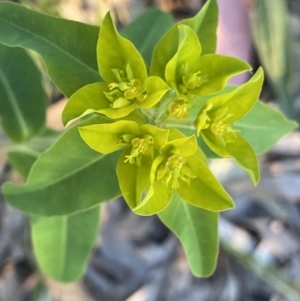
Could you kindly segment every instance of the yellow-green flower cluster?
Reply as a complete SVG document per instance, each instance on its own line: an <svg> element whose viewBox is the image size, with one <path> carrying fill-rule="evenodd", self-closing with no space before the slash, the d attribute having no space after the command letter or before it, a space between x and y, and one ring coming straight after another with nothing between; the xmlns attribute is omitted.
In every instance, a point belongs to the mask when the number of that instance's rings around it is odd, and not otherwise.
<svg viewBox="0 0 300 301"><path fill-rule="evenodd" d="M261 89L263 78L262 70L258 71L249 82L226 93L220 93L230 77L251 69L247 63L235 58L218 55L213 53L202 55L201 44L197 35L189 25L177 25L175 31L178 44L170 58L166 60L166 52L156 50L170 46L162 39L154 53L149 73L142 57L133 44L118 33L108 13L101 27L97 49L98 64L99 72L104 82L87 85L76 92L70 99L63 113L63 120L65 124L90 113L102 114L107 117L105 123L86 126L79 128L82 139L93 149L105 155L122 149L117 165L117 174L122 194L132 210L141 215L157 214L167 207L175 190L187 202L195 206L212 211L221 211L234 207L233 201L209 169L204 154L198 145L197 139L199 135L211 150L221 157L231 157L248 172L255 183L259 180L259 168L254 151L234 127L234 122L242 118L253 106L257 100ZM178 128L188 123L195 133L187 137ZM174 35L174 28L165 34Z"/></svg>

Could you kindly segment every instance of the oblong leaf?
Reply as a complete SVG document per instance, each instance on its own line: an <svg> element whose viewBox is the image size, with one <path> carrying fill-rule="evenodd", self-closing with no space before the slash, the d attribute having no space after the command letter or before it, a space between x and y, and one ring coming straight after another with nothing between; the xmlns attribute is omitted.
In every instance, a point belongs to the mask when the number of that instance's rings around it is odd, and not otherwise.
<svg viewBox="0 0 300 301"><path fill-rule="evenodd" d="M23 177L25 180L28 176L30 171L33 164L37 159L40 154L39 152L32 150L28 148L24 148L22 149L12 150L7 153L9 162Z"/></svg>
<svg viewBox="0 0 300 301"><path fill-rule="evenodd" d="M43 57L50 76L63 93L67 96L71 95L82 86L101 80L100 76L97 70L96 52L95 51L98 37L99 27L93 26L49 16L32 11L20 5L6 2L0 2L0 42L11 47L21 47L31 49L37 52Z"/></svg>
<svg viewBox="0 0 300 301"><path fill-rule="evenodd" d="M87 209L104 201L107 201L116 197L120 194L117 178L115 173L117 157L118 154L104 155L98 153L89 148L81 138L77 127L74 127L65 133L55 144L39 157L37 161L35 162L29 175L27 183L23 185L18 185L11 183L5 183L2 189L7 201L13 206L23 211L34 214L45 216L60 215L64 215L72 213L76 211ZM91 121L80 124L82 125L100 122L100 119L96 118Z"/></svg>
<svg viewBox="0 0 300 301"><path fill-rule="evenodd" d="M35 134L43 128L45 121L45 114L47 97L42 85L41 75L38 69L28 54L23 49L17 48L11 48L0 44L0 115L3 128L7 135L13 140L20 142L29 138Z"/></svg>
<svg viewBox="0 0 300 301"><path fill-rule="evenodd" d="M24 144L20 144L16 145L11 149L7 151L8 160L13 167L19 172L24 179L28 179L27 178L30 172L32 166L37 159L41 154L44 151L52 145L59 137L61 133L51 129L45 128L42 132L37 135Z"/></svg>
<svg viewBox="0 0 300 301"><path fill-rule="evenodd" d="M74 281L81 277L84 272L90 253L97 237L99 222L99 206L70 215L49 217L32 216L31 220L33 249L39 265L43 273L52 278L59 281L68 282Z"/></svg>
<svg viewBox="0 0 300 301"><path fill-rule="evenodd" d="M157 215L162 221L179 239L182 244L188 260L192 273L198 277L209 277L215 270L218 253L218 213L204 210L193 206L185 202L175 193L171 202L165 210Z"/></svg>
<svg viewBox="0 0 300 301"><path fill-rule="evenodd" d="M239 130L241 136L245 138L257 154L260 154L265 152L272 148L279 139L285 135L298 127L297 123L291 120L289 120L279 111L265 104L260 101L258 101L250 111L243 118L238 121L234 123L234 128Z"/></svg>

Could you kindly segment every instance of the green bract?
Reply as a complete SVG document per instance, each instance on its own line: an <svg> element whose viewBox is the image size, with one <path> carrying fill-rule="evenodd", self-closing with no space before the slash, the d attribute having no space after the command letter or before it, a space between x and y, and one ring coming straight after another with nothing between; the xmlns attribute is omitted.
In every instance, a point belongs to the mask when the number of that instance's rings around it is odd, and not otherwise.
<svg viewBox="0 0 300 301"><path fill-rule="evenodd" d="M163 148L167 141L169 130L164 130L151 125L146 124L139 126L136 122L130 121L118 121L111 124L92 125L80 128L80 134L84 141L93 149L104 154L109 153L125 148L118 161L117 168L117 173L121 190L124 197L130 207L133 208L141 201L142 195L149 180L150 171L154 158L154 150L158 150Z"/></svg>
<svg viewBox="0 0 300 301"><path fill-rule="evenodd" d="M170 30L165 33L161 39L157 44L153 52L150 70L150 75L155 75L164 78L165 74L165 68L167 64L170 60L175 54L177 50L179 38L178 35L178 25L186 25L190 27L197 35L202 44L202 55L207 54L215 52L217 43L216 34L218 23L218 8L216 0L211 0L206 2L202 9L198 13L195 17L188 19L182 20L177 24L173 26Z"/></svg>
<svg viewBox="0 0 300 301"><path fill-rule="evenodd" d="M78 118L94 112L106 115L109 118L116 119L124 117L128 115L138 107L144 109L148 109L154 106L164 95L170 88L163 80L156 76L152 76L148 77L146 66L143 59L138 51L130 41L120 36L116 29L109 12L105 17L101 28L97 45L97 57L99 73L106 83L100 83L90 84L80 89L72 95L63 112L63 121L65 125Z"/></svg>
<svg viewBox="0 0 300 301"><path fill-rule="evenodd" d="M247 171L255 184L259 181L259 171L258 162L255 153L247 141L238 134L239 131L231 127L237 121L243 117L249 112L256 102L260 93L263 81L263 72L261 67L252 78L246 83L237 88L231 92L214 97L207 101L200 111L197 118L196 123L197 133L202 135L204 141L215 153L222 157L233 157L237 163Z"/></svg>
<svg viewBox="0 0 300 301"><path fill-rule="evenodd" d="M170 135L172 139L162 149L161 154L157 156L151 167L150 180L150 189L139 206L134 209L135 212L144 215L154 214L160 212L165 209L171 200L173 190L176 190L183 199L194 206L213 211L220 211L229 209L234 207L232 199L226 192L212 174L207 166L202 153L198 148L195 136L185 137L178 131L172 129Z"/></svg>
<svg viewBox="0 0 300 301"><path fill-rule="evenodd" d="M171 60L166 64L165 77L167 82L177 93L177 97L190 101L192 95L200 96L217 92L221 90L231 76L239 74L251 69L251 66L245 62L235 58L223 56L215 54L208 54L201 57L201 44L195 32L189 27L185 25L178 25L178 31L179 37L178 50Z"/></svg>

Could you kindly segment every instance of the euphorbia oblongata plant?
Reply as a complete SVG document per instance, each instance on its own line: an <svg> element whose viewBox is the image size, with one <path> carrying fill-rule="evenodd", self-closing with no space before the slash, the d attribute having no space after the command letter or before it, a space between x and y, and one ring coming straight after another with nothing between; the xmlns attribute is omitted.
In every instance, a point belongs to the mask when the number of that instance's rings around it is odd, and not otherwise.
<svg viewBox="0 0 300 301"><path fill-rule="evenodd" d="M6 183L3 188L7 201L13 206L31 215L33 247L41 270L50 277L63 281L74 281L82 275L98 231L100 204L122 195L129 207L134 213L145 216L157 214L163 223L178 237L184 248L193 274L199 277L207 277L214 272L218 251L218 218L219 212L234 208L234 201L211 171L207 159L232 158L239 167L245 170L254 185L259 182L260 173L257 155L270 149L279 138L296 127L295 123L286 119L281 113L258 100L263 85L264 73L262 67L251 73L252 67L246 62L240 59L215 53L218 10L216 0L209 0L195 17L173 25L169 15L152 9L119 33L114 24L110 13L106 14L100 28L38 14L12 3L0 3L0 27L12 28L15 23L24 22L25 29L13 40L8 31L0 34L0 42L11 47L19 46L37 51L43 58L49 74L60 89L69 99L63 111L62 118L66 130L52 146L38 156L32 165L25 185ZM247 72L250 80L238 87L227 84L229 78ZM10 17L4 14L4 7L14 13ZM41 29L30 27L30 22L40 25ZM21 21L13 18L14 14L24 16ZM159 19L163 24L152 24L154 19ZM36 41L35 36L40 36L44 40ZM32 37L28 39L28 32L33 32Z"/></svg>

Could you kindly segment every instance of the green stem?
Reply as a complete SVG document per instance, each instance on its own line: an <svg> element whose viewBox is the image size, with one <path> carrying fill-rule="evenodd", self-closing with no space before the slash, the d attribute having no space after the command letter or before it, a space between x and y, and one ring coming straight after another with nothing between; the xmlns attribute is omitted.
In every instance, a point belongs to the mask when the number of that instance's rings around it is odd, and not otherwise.
<svg viewBox="0 0 300 301"><path fill-rule="evenodd" d="M196 130L195 125L194 126L193 122L178 122L171 120L167 120L169 121L158 123L158 124L163 126L164 127L170 127L181 128L193 130Z"/></svg>
<svg viewBox="0 0 300 301"><path fill-rule="evenodd" d="M149 110L143 109L141 109L142 114L147 118L148 122L148 123L152 124L154 120L154 113L153 115L151 108L150 110L148 109Z"/></svg>

